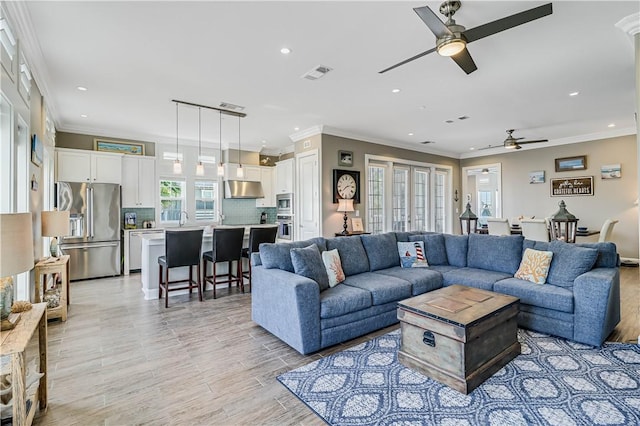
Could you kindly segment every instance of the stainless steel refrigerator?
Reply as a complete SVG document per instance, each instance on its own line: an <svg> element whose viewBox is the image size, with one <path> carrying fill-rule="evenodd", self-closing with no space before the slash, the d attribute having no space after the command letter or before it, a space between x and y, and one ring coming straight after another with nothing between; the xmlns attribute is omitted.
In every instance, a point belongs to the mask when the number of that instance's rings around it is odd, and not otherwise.
<svg viewBox="0 0 640 426"><path fill-rule="evenodd" d="M58 182L56 187L57 195L57 206L59 210L68 210L70 214L70 235L62 238L60 246L64 253L70 255L70 280L76 280L118 275L121 273L121 243L120 239L121 223L120 217L121 195L120 185L115 184L62 182Z"/></svg>

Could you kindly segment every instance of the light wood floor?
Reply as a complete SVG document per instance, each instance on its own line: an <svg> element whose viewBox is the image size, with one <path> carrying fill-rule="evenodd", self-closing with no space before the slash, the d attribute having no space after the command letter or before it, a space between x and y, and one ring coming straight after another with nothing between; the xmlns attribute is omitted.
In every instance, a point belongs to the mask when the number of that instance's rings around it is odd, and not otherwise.
<svg viewBox="0 0 640 426"><path fill-rule="evenodd" d="M49 408L45 414L38 413L34 423L40 425L122 425L141 424L164 425L324 425L320 419L276 380L277 375L397 327L397 325L310 356L302 356L250 320L250 294L240 294L234 289L229 295L225 289L220 291L218 299L212 300L210 291L206 293L206 300L200 304L195 293L190 301L187 296L171 296L169 309L165 309L160 301L143 301L138 275L71 283L71 305L67 322L49 321ZM623 320L609 340L634 342L640 332L639 321L640 282L637 268L621 268Z"/></svg>

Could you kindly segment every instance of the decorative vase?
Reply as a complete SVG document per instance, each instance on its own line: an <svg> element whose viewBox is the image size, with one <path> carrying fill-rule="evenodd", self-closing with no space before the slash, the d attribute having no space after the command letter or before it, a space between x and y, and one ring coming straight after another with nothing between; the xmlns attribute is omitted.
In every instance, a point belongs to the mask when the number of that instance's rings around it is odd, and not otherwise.
<svg viewBox="0 0 640 426"><path fill-rule="evenodd" d="M5 277L0 279L0 318L3 320L7 318L11 312L11 308L13 303L13 281L12 277Z"/></svg>

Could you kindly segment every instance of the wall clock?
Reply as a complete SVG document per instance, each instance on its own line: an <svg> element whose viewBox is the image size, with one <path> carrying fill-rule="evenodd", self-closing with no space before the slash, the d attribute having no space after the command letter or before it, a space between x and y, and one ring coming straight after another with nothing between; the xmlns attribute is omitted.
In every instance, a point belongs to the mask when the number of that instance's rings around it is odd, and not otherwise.
<svg viewBox="0 0 640 426"><path fill-rule="evenodd" d="M333 202L338 204L338 199L344 198L345 199L353 199L355 203L360 203L360 171L343 170L335 169L333 171Z"/></svg>

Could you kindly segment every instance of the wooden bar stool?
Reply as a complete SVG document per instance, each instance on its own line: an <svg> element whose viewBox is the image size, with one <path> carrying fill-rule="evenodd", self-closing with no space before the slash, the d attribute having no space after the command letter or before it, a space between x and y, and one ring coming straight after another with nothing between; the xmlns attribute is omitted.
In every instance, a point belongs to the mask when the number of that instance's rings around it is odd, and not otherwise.
<svg viewBox="0 0 640 426"><path fill-rule="evenodd" d="M188 289L191 295L193 288L197 288L200 302L202 299L202 292L200 282L200 255L202 244L202 240L203 230L190 230L186 231L165 231L165 255L158 257L159 271L159 298L162 298L164 289L165 295L165 308L168 308L168 295L169 291ZM189 276L188 280L183 280L169 281L169 268L189 266ZM174 287L170 287L170 284L181 283L188 282L188 286ZM196 281L193 280L193 266L196 266L197 272Z"/></svg>
<svg viewBox="0 0 640 426"><path fill-rule="evenodd" d="M241 263L244 234L244 228L214 228L213 233L213 238L212 251L205 252L202 256L203 278L203 291L206 290L207 281L213 285L213 298L216 298L216 284L228 283L230 288L233 282L240 286L242 293L244 293L244 288ZM225 274L218 275L216 268L218 262L228 262L228 272ZM207 276L207 262L213 263L212 275ZM232 266L234 261L236 261L236 270L234 276Z"/></svg>
<svg viewBox="0 0 640 426"><path fill-rule="evenodd" d="M242 276L248 279L250 289L251 287L251 253L258 252L260 244L265 243L275 243L277 232L277 227L254 227L250 228L249 239L249 247L243 248L241 256L248 259L248 270L242 272Z"/></svg>

